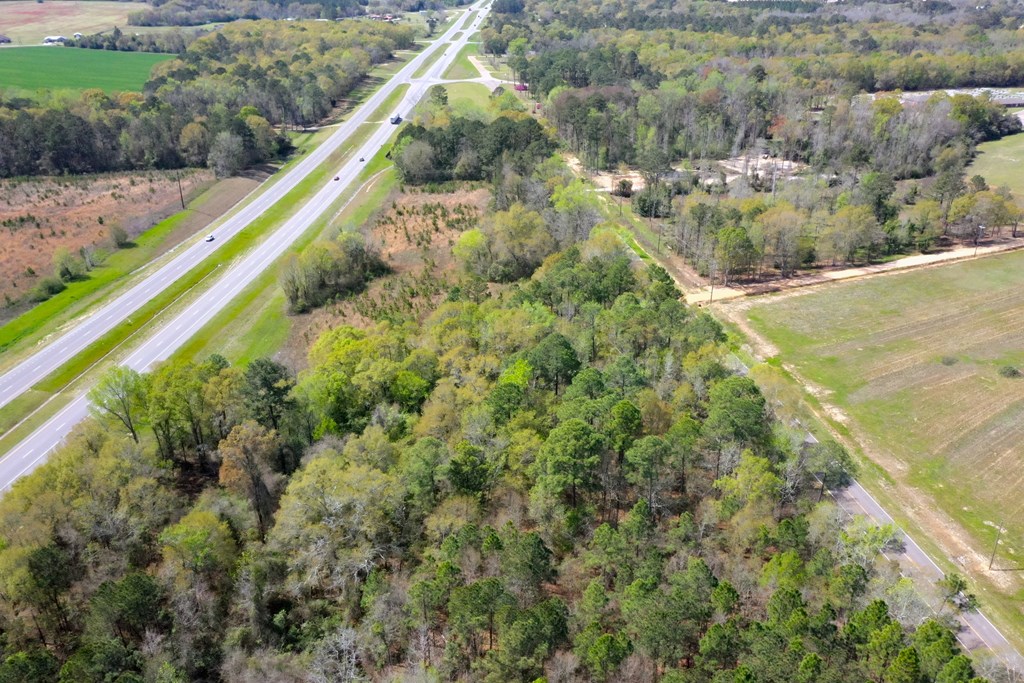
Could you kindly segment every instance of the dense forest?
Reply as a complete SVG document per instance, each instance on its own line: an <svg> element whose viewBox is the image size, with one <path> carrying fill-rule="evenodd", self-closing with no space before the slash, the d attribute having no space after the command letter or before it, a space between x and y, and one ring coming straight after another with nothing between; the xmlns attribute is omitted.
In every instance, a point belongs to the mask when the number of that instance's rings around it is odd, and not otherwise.
<svg viewBox="0 0 1024 683"><path fill-rule="evenodd" d="M782 420L751 378L736 373L722 328L709 314L686 306L665 270L632 258L613 229L603 226L597 200L551 151L547 131L522 112L509 107L487 124L437 115L395 144L401 159L415 143L442 176L460 165L445 149L488 130L507 142L502 153L479 149L481 168L489 168L494 206L478 220L458 219L457 279L428 315L380 315L362 327L335 326L313 340L298 374L266 357L235 367L217 355L200 362L171 360L146 375L115 367L89 392L95 416L78 427L59 453L0 498L0 681L444 681L564 681L980 683L989 665L962 654L949 624L962 603L962 582L952 576L933 609L879 552L899 541L895 530L845 516L823 493L846 483L855 466L838 443L813 444ZM296 310L316 306L382 273L379 257L358 235L346 233L285 264L281 282ZM453 182L446 177L402 177L409 186Z"/></svg>
<svg viewBox="0 0 1024 683"><path fill-rule="evenodd" d="M0 146L0 177L45 174L75 174L107 171L208 165L222 175L229 175L251 164L276 157L291 148L280 126L303 126L320 120L368 74L372 66L390 58L394 50L411 48L415 35L413 28L357 21L331 22L262 22L232 24L189 43L176 59L157 65L143 92L108 95L92 89L73 96L62 93L30 95L0 90L0 138L10 143Z"/></svg>
<svg viewBox="0 0 1024 683"><path fill-rule="evenodd" d="M108 683L416 681L702 683L1010 683L994 661L967 656L956 641L954 614L975 602L959 576L917 588L881 553L900 544L898 530L845 514L825 493L849 484L856 463L835 441L815 442L785 418L733 355L723 327L705 311L685 305L670 274L626 248L602 201L556 151L574 152L588 169L640 168L643 187L621 187L641 216L663 219L673 249L725 277L929 244L984 220L995 226L1018 220L1011 194L962 175L976 143L1020 128L986 98L938 96L919 105L858 97L858 82L804 72L799 62L844 63L848 34L889 46L900 36L915 50L983 58L985 51L955 44L971 15L940 2L892 6L893 19L857 20L851 7L816 9L803 2L759 4L497 0L484 37L543 102L544 122L507 91L493 93L486 116L455 115L437 87L389 151L401 184L410 193L484 186L492 195L487 212L429 213L458 227L449 282L431 289L428 309L364 305L360 324L337 324L306 341L306 360L293 367L269 357L234 366L222 357L170 360L146 373L112 367L89 393L93 413L46 462L0 497L0 682ZM243 150L275 125L314 121L373 64L413 39L409 30L368 23L264 22L232 26L196 40L156 71L142 96L86 94L67 108L88 125L107 124L119 146L150 134L139 164L207 163L227 138ZM279 280L291 313L302 313L345 297L371 297L366 285L389 270L370 234L347 230L284 260ZM807 171L799 181L745 172L729 180L716 162L772 156ZM0 125L23 125L55 115L42 103L17 100L0 108ZM1010 32L1011 8L996 3L980 33L993 39Z"/></svg>
<svg viewBox="0 0 1024 683"><path fill-rule="evenodd" d="M454 295L422 323L330 330L311 347L309 368L296 379L269 359L235 369L216 356L200 364L170 362L148 376L113 370L92 393L99 419L80 426L63 450L1 499L4 658L0 680L73 681L199 680L350 681L386 674L393 680L563 680L964 682L978 679L950 633L878 554L894 533L847 521L815 491L816 475L835 487L846 478L850 461L836 444L806 447L800 436L777 424L753 381L726 370L722 331L709 316L686 308L663 270L632 265L613 236L601 234L550 258L531 278L479 302Z"/></svg>

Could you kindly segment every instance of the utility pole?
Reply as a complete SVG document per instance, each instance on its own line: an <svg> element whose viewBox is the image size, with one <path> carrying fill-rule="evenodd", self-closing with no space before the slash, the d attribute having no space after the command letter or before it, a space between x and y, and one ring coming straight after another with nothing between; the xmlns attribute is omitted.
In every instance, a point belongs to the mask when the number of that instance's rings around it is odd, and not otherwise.
<svg viewBox="0 0 1024 683"><path fill-rule="evenodd" d="M715 281L716 269L716 262L714 258L711 261L710 275L711 279L711 286L708 304L709 307L713 302L713 298Z"/></svg>
<svg viewBox="0 0 1024 683"><path fill-rule="evenodd" d="M976 257L978 249L980 239L985 229L985 225L979 225L975 238L975 247L973 256Z"/></svg>
<svg viewBox="0 0 1024 683"><path fill-rule="evenodd" d="M1002 525L1002 520L1001 518L1000 523L997 527L997 532L988 568L990 570L992 569L997 552L1001 534L1003 530Z"/></svg>
<svg viewBox="0 0 1024 683"><path fill-rule="evenodd" d="M183 195L183 192L180 177L180 171L176 170L176 178L179 191L179 197L183 211L186 207Z"/></svg>

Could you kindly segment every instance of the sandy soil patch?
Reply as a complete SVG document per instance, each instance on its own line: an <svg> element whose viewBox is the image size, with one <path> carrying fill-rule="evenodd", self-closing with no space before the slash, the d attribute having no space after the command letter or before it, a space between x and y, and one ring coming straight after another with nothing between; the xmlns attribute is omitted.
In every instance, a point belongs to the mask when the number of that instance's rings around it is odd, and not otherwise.
<svg viewBox="0 0 1024 683"><path fill-rule="evenodd" d="M742 176L751 176L755 174L767 181L774 176L778 179L790 178L800 174L807 170L807 164L775 158L763 155L738 156L718 161L718 165L724 169L727 184Z"/></svg>

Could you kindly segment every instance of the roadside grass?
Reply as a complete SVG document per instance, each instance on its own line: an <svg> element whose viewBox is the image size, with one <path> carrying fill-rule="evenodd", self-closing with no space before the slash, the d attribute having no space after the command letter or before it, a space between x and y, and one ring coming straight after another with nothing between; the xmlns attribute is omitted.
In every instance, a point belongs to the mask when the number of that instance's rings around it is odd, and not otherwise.
<svg viewBox="0 0 1024 683"><path fill-rule="evenodd" d="M33 433L54 415L74 400L74 396L69 391L55 396L42 408L29 413L13 423L12 428L0 435L0 457L5 457L8 452L15 447L24 439ZM40 406L46 400L39 402Z"/></svg>
<svg viewBox="0 0 1024 683"><path fill-rule="evenodd" d="M865 460L873 460L902 482L926 492L940 509L964 528L977 548L992 548L997 525L1005 528L999 548L1003 563L1020 564L1014 558L1024 552L1024 511L1019 492L1019 472L1024 460L1024 380L1000 376L1002 366L1024 367L1024 352L1019 343L1019 320L1024 314L1024 293L1019 290L1019 274L1024 264L1024 254L1016 252L925 270L834 285L816 291L763 299L749 307L747 316L753 328L778 348L782 359L822 391L823 401L843 411L829 419L865 449ZM1014 626L1017 643L1024 641L1024 616L1005 601L1022 590L1018 581L997 582L974 562L966 568L991 596L994 609ZM927 533L921 534L935 556L944 557ZM886 490L885 479L874 474L873 491Z"/></svg>
<svg viewBox="0 0 1024 683"><path fill-rule="evenodd" d="M415 70L412 77L415 78L420 78L443 56L446 50L450 48L450 43L444 43L439 45L438 45L419 68Z"/></svg>
<svg viewBox="0 0 1024 683"><path fill-rule="evenodd" d="M471 55L477 55L479 46L475 44L467 44L461 49L450 67L443 74L443 79L454 80L461 80L481 77L481 73L477 69L467 58Z"/></svg>
<svg viewBox="0 0 1024 683"><path fill-rule="evenodd" d="M7 404L0 408L0 434L5 434L17 425L32 408L43 404L52 394L30 389Z"/></svg>
<svg viewBox="0 0 1024 683"><path fill-rule="evenodd" d="M981 143L977 149L978 153L976 158L967 168L965 172L968 178L977 175L983 176L991 187L1006 186L1012 190L1019 204L1024 205L1024 174L1020 171L1024 161L1024 133L1018 133L996 141Z"/></svg>
<svg viewBox="0 0 1024 683"><path fill-rule="evenodd" d="M478 51L477 54L491 76L497 79L507 81L515 81L513 73L505 58L499 58L492 55L486 55L481 51L481 45L475 45Z"/></svg>
<svg viewBox="0 0 1024 683"><path fill-rule="evenodd" d="M484 84L471 82L456 82L443 84L448 93L448 101L454 115L468 117L482 117L486 119L493 119L493 114L489 108L490 98L490 90Z"/></svg>
<svg viewBox="0 0 1024 683"><path fill-rule="evenodd" d="M269 231L291 216L312 193L316 187L326 182L340 164L375 129L375 124L364 124L360 133L349 138L346 143L259 218L231 238L228 243L133 314L130 321L126 320L81 352L73 359L36 385L36 389L53 392L58 391L89 368L139 328L150 321L208 277L220 266L228 264L248 250L256 246ZM388 110L405 94L408 84L402 84L373 114Z"/></svg>
<svg viewBox="0 0 1024 683"><path fill-rule="evenodd" d="M0 86L27 90L50 89L82 90L92 88L101 89L108 93L119 91L140 91L155 64L172 59L174 55L53 47L46 48L32 47L0 49Z"/></svg>

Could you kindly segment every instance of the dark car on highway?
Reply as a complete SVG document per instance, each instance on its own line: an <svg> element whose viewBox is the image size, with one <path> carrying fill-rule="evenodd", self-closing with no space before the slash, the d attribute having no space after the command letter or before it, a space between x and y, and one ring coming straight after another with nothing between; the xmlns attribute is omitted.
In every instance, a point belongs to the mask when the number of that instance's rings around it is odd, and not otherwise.
<svg viewBox="0 0 1024 683"><path fill-rule="evenodd" d="M394 125L397 125L401 123L403 119L400 115L397 114L390 118L390 123Z"/></svg>

